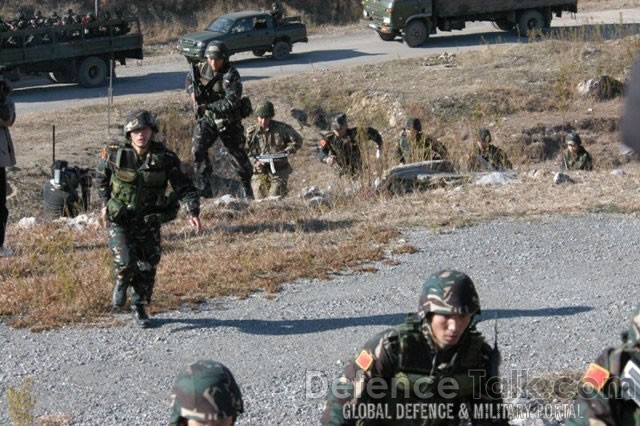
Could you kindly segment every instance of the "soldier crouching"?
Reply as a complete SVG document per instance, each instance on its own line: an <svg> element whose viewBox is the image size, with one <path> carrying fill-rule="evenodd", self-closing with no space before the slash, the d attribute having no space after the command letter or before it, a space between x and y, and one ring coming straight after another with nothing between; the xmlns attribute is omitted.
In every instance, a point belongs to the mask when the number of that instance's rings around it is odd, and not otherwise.
<svg viewBox="0 0 640 426"><path fill-rule="evenodd" d="M128 114L125 120L124 131L127 140L123 143L109 146L104 149L96 171L95 181L102 207L101 221L109 230L109 247L114 257L113 261L115 280L113 292L113 307L120 309L126 304L127 289L131 296L132 311L138 324L143 327L150 326L150 319L144 307L150 303L155 282L156 272L161 256L160 224L173 220L179 212L180 206L179 200L187 204L191 224L198 233L201 228L199 217L199 195L191 180L180 170L180 161L176 154L152 139L158 128L154 116L147 111L138 110ZM169 182L173 191L167 192Z"/></svg>

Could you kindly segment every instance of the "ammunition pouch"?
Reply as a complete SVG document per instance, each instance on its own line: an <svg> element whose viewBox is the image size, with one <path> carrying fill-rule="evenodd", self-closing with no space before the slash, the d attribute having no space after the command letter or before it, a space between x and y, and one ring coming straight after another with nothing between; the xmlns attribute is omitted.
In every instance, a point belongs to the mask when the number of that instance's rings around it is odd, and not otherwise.
<svg viewBox="0 0 640 426"><path fill-rule="evenodd" d="M245 96L241 98L240 109L240 115L242 119L249 117L252 113L253 111L252 104L250 98Z"/></svg>
<svg viewBox="0 0 640 426"><path fill-rule="evenodd" d="M127 212L127 206L122 202L116 198L110 198L107 204L107 217L110 222L121 225L125 223L128 215Z"/></svg>

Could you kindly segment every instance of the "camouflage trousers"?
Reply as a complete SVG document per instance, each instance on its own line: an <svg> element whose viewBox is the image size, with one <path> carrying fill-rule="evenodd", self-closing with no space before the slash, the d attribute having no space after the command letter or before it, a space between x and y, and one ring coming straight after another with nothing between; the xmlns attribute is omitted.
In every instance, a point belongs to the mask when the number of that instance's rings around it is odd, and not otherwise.
<svg viewBox="0 0 640 426"><path fill-rule="evenodd" d="M278 170L273 175L269 169L268 163L265 167L268 170L254 173L251 179L251 185L255 199L261 199L270 196L285 196L287 193L287 182L292 169L288 166Z"/></svg>
<svg viewBox="0 0 640 426"><path fill-rule="evenodd" d="M128 286L132 304L146 304L150 303L154 287L157 268L161 258L161 243L160 224L149 225L142 223L134 223L127 227L109 223L109 247L113 255L113 264L116 286L122 284Z"/></svg>
<svg viewBox="0 0 640 426"><path fill-rule="evenodd" d="M231 163L245 189L250 189L250 181L252 173L252 167L245 148L244 130L241 121L226 122L224 129L218 129L213 120L209 116L205 116L198 120L194 129L192 141L192 159L195 176L195 185L201 194L206 194L211 192L211 176L213 171L211 161L209 157L208 151L219 137L229 153L231 157Z"/></svg>

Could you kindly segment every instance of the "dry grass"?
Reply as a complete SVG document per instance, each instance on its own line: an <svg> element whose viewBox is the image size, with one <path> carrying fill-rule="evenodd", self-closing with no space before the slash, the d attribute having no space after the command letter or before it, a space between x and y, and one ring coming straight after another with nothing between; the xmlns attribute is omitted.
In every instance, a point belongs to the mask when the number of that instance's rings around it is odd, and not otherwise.
<svg viewBox="0 0 640 426"><path fill-rule="evenodd" d="M377 127L385 139L383 162L374 162L372 144L362 141L368 154L362 180L355 182L338 181L327 166L315 160L315 147L323 131L310 125L301 129L306 146L291 159L295 171L290 180L290 197L279 203L253 203L244 210L227 210L205 202L202 217L206 230L204 235L194 236L183 218L163 228L164 246L152 308L155 312L220 296L244 297L255 291L276 292L282 284L300 278L326 278L345 269L370 270L369 262L379 260L394 264L396 254L409 252L413 249L397 239L402 228L416 226L445 230L499 217L532 219L551 214L582 214L586 212L638 213L637 190L640 183L640 166L617 154L617 124L621 103L619 98L604 102L579 97L575 91L576 82L605 73L621 80L640 47L639 37L625 37L622 25L617 36L610 40L573 33L511 47L488 45L481 51L462 54L444 63L442 58L428 57L249 83L244 86L255 104L270 98L276 105L276 118L298 126L286 112L292 107L303 109L311 116L347 111L352 125ZM18 255L8 261L0 261L0 312L11 325L39 330L68 324L110 323L110 293L113 282L105 231L93 229L77 232L57 223L45 222L25 231L11 225L7 240ZM443 142L454 157L462 159L478 126L490 126L496 143L506 149L520 174L514 183L498 187L480 187L470 183L402 196L376 193L367 184L394 163L395 138L406 115L421 117L425 129ZM15 138L20 141L21 169L9 175L18 192L10 201L11 222L40 209L40 192L50 165L48 145L51 125L56 123L59 156L84 167L94 167L103 144L119 137L117 126L107 133L104 104L57 114L24 115L12 130ZM120 122L126 111L139 107L151 109L159 115L167 142L186 161L189 156L192 114L188 111L186 95L171 93L165 96L141 95L137 100L116 103L113 122ZM570 129L577 129L596 160L596 172L572 174L576 184L557 186L552 184L562 137ZM332 204L313 209L294 196L305 186L332 187ZM625 176L610 175L611 168L623 165ZM536 179L528 175L532 169L542 170ZM550 152L533 149L542 145ZM227 165L223 157L217 164Z"/></svg>

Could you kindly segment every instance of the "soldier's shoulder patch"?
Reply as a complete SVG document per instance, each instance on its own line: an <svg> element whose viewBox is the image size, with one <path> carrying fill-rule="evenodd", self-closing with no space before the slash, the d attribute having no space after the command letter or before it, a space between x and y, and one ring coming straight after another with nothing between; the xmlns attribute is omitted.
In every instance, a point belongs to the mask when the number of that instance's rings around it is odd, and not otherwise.
<svg viewBox="0 0 640 426"><path fill-rule="evenodd" d="M583 383L599 391L600 391L605 384L609 378L611 374L607 369L595 363L590 363L583 377Z"/></svg>
<svg viewBox="0 0 640 426"><path fill-rule="evenodd" d="M355 362L363 371L368 371L372 365L374 360L373 356L372 356L366 349L361 351L357 358L356 357Z"/></svg>

